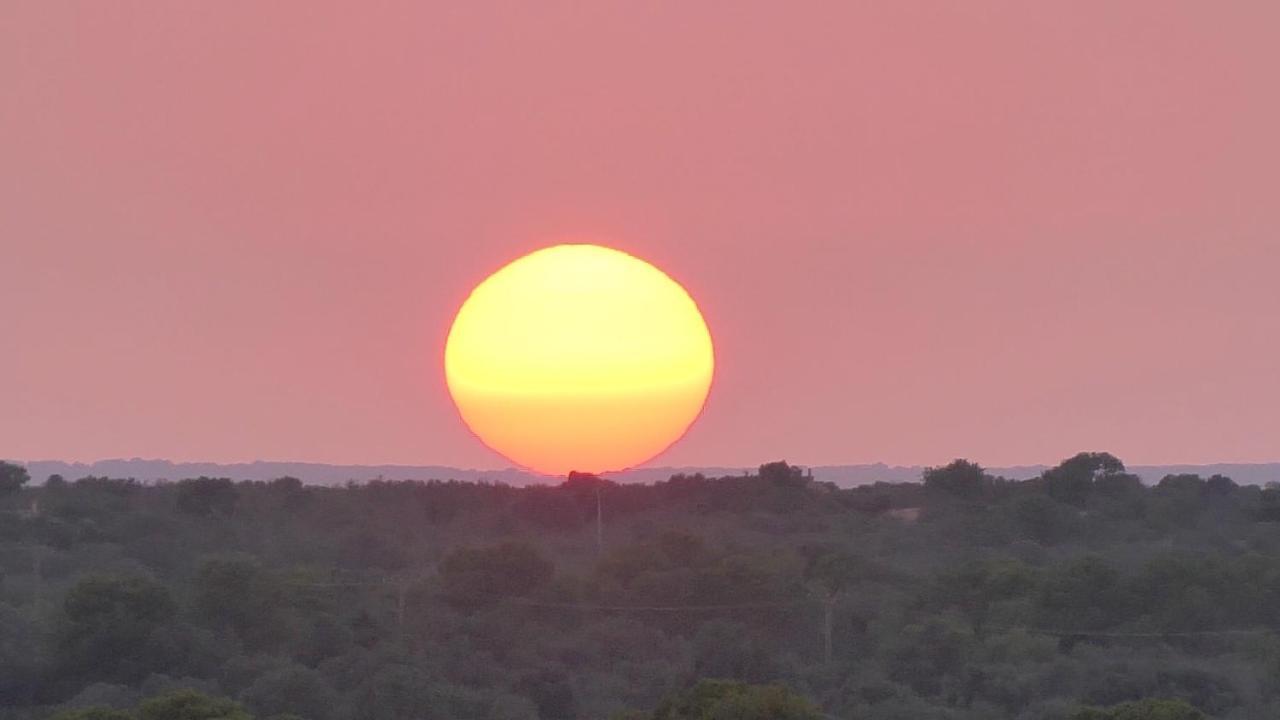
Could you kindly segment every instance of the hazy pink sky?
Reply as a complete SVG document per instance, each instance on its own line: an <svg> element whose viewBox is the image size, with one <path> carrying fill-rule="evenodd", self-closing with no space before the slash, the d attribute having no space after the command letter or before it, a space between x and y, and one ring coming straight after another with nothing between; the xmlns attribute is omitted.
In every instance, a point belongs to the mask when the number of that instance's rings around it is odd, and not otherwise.
<svg viewBox="0 0 1280 720"><path fill-rule="evenodd" d="M0 14L0 457L83 460L136 456L225 461L260 459L507 466L466 432L442 383L441 348L453 313L474 282L521 253L567 239L603 241L655 262L691 289L717 340L718 374L706 412L687 437L654 464L753 464L763 461L936 463L961 455L990 464L1054 461L1081 449L1109 450L1132 462L1279 460L1280 395L1280 2L648 3L353 3L335 10L311 2L105 3L7 0Z"/></svg>

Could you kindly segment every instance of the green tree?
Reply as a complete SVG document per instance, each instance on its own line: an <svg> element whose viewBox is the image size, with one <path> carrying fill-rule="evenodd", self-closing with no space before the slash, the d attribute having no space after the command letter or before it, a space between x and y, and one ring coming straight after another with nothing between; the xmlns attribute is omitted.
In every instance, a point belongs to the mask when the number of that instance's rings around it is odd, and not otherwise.
<svg viewBox="0 0 1280 720"><path fill-rule="evenodd" d="M1231 478L1220 474L1215 474L1206 480L1204 490L1206 495L1217 497L1227 496L1232 494L1240 487Z"/></svg>
<svg viewBox="0 0 1280 720"><path fill-rule="evenodd" d="M327 720L332 716L337 703L337 695L319 672L302 666L292 665L274 669L260 676L239 698L260 715L298 713L310 720Z"/></svg>
<svg viewBox="0 0 1280 720"><path fill-rule="evenodd" d="M967 563L952 571L943 571L932 589L939 605L957 607L969 621L974 634L982 633L995 603L1029 594L1036 585L1036 579L1030 568L1018 561L987 561Z"/></svg>
<svg viewBox="0 0 1280 720"><path fill-rule="evenodd" d="M804 485L807 481L802 468L790 465L785 461L776 461L761 465L758 469L758 476L762 481L786 487L799 487Z"/></svg>
<svg viewBox="0 0 1280 720"><path fill-rule="evenodd" d="M1090 556L1069 563L1048 574L1041 586L1038 601L1044 624L1063 631L1095 631L1112 627L1128 618L1135 605L1116 568L1101 558Z"/></svg>
<svg viewBox="0 0 1280 720"><path fill-rule="evenodd" d="M484 703L475 694L457 686L438 682L430 673L406 663L392 663L371 672L358 685L352 694L353 703L350 711L343 716L357 720L384 720L390 718L411 718L425 720L449 720L482 716Z"/></svg>
<svg viewBox="0 0 1280 720"><path fill-rule="evenodd" d="M746 624L722 619L715 619L702 624L692 639L694 670L697 676L751 682L765 680L775 675L777 669L772 654L760 639L758 631Z"/></svg>
<svg viewBox="0 0 1280 720"><path fill-rule="evenodd" d="M15 608L5 603L0 603L0 698L11 698L13 702L31 697L38 686L43 650L42 638L37 625Z"/></svg>
<svg viewBox="0 0 1280 720"><path fill-rule="evenodd" d="M813 704L782 685L755 685L719 680L702 680L688 690L663 702L653 716L653 720L821 720L822 712Z"/></svg>
<svg viewBox="0 0 1280 720"><path fill-rule="evenodd" d="M931 619L924 623L905 626L899 635L891 640L886 649L886 670L891 679L910 686L917 694L928 696L938 694L946 683L954 683L955 678L964 672L970 661L971 635L941 620Z"/></svg>
<svg viewBox="0 0 1280 720"><path fill-rule="evenodd" d="M227 478L218 478L200 477L200 478L184 480L178 483L176 503L177 509L182 513L199 516L230 515L234 510L238 502L238 492L233 482Z"/></svg>
<svg viewBox="0 0 1280 720"><path fill-rule="evenodd" d="M146 700L139 705L137 713L138 720L253 720L241 705L227 698L209 696L194 690L180 690Z"/></svg>
<svg viewBox="0 0 1280 720"><path fill-rule="evenodd" d="M300 479L292 476L282 476L271 481L269 484L271 491L277 493L295 493L303 490L303 484Z"/></svg>
<svg viewBox="0 0 1280 720"><path fill-rule="evenodd" d="M945 466L926 469L923 474L925 489L967 499L972 499L980 496L989 480L983 468L977 464L964 459L957 459Z"/></svg>
<svg viewBox="0 0 1280 720"><path fill-rule="evenodd" d="M1197 498L1205 491L1206 483L1199 474L1170 474L1163 477L1156 485L1157 492L1164 494L1185 496L1191 498Z"/></svg>
<svg viewBox="0 0 1280 720"><path fill-rule="evenodd" d="M1082 452L1062 462L1057 466L1045 472L1042 477L1048 494L1056 500L1073 505L1083 505L1092 491L1095 482L1101 478L1125 472L1125 465L1110 453Z"/></svg>
<svg viewBox="0 0 1280 720"><path fill-rule="evenodd" d="M21 489L30 479L27 469L23 466L5 461L0 461L0 495L14 493Z"/></svg>
<svg viewBox="0 0 1280 720"><path fill-rule="evenodd" d="M1044 545L1052 545L1064 542L1074 536L1080 530L1080 523L1075 509L1042 494L1025 493L1010 502L1003 511L1017 536L1033 540Z"/></svg>
<svg viewBox="0 0 1280 720"><path fill-rule="evenodd" d="M1086 708L1076 711L1068 720L1206 720L1206 716L1199 710L1181 700L1146 699L1135 702L1128 702L1108 708Z"/></svg>
<svg viewBox="0 0 1280 720"><path fill-rule="evenodd" d="M49 720L136 720L134 715L126 711L104 707L88 707L61 711L52 716Z"/></svg>
<svg viewBox="0 0 1280 720"><path fill-rule="evenodd" d="M813 588L824 594L837 595L847 590L859 582L883 577L883 572L864 558L844 551L830 551L816 554L806 563L805 579Z"/></svg>
<svg viewBox="0 0 1280 720"><path fill-rule="evenodd" d="M545 668L528 674L516 681L514 690L534 703L540 718L550 720L577 717L576 700L568 676L561 670L554 668Z"/></svg>
<svg viewBox="0 0 1280 720"><path fill-rule="evenodd" d="M145 657L145 647L154 630L170 618L175 608L166 587L148 579L139 577L91 576L78 581L67 593L63 602L63 622L60 630L59 647L63 665L76 671L103 678L136 679L148 669Z"/></svg>
<svg viewBox="0 0 1280 720"><path fill-rule="evenodd" d="M460 606L469 607L491 603L506 597L524 597L547 584L554 574L554 565L540 555L536 549L524 543L506 543L496 546L480 548L461 548L450 553L442 562L439 570L446 597Z"/></svg>
<svg viewBox="0 0 1280 720"><path fill-rule="evenodd" d="M811 557L805 570L805 578L809 591L821 603L823 612L822 629L824 661L829 663L833 660L835 652L835 609L843 594L858 582L878 578L882 573L864 559L846 552L835 551L821 553Z"/></svg>
<svg viewBox="0 0 1280 720"><path fill-rule="evenodd" d="M193 583L193 605L203 622L216 628L230 628L252 646L260 646L271 641L280 631L278 615L281 609L279 589L273 577L265 571L257 560L246 556L221 556L206 559L200 566Z"/></svg>
<svg viewBox="0 0 1280 720"><path fill-rule="evenodd" d="M1142 598L1143 612L1163 629L1171 631L1197 631L1213 629L1229 623L1242 621L1239 611L1233 618L1228 608L1231 581L1220 564L1207 562L1195 556L1172 554L1163 554L1150 558L1132 583L1138 596ZM1245 583L1243 578L1235 580L1237 594L1243 591Z"/></svg>

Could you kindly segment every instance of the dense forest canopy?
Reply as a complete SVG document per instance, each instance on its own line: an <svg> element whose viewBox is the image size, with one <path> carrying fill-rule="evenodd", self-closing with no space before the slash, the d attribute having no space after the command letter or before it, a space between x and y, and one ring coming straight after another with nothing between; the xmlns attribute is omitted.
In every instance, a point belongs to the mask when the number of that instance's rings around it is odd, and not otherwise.
<svg viewBox="0 0 1280 720"><path fill-rule="evenodd" d="M0 463L0 716L6 720L393 719L540 720L746 720L844 718L860 720L1165 720L1280 717L1280 487L1238 486L1227 477L1172 476L1146 487L1110 454L1083 452L1030 481L1007 481L963 460L926 471L918 483L839 489L780 461L741 477L676 476L653 485L622 485L577 473L558 486L524 488L444 481L309 487L291 477L263 483L204 477L153 486L118 478L50 479L35 487L21 466Z"/></svg>

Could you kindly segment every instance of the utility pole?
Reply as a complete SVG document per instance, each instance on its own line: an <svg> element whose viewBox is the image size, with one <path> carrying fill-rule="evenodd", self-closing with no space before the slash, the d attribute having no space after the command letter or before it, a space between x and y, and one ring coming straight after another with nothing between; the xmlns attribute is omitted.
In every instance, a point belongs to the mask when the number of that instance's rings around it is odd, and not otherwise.
<svg viewBox="0 0 1280 720"><path fill-rule="evenodd" d="M398 630L403 634L407 595L410 583L407 579L401 578L395 581L397 608L397 622Z"/></svg>
<svg viewBox="0 0 1280 720"><path fill-rule="evenodd" d="M41 545L34 545L32 548L32 567L35 580L34 597L34 603L38 608L42 608L44 603L44 586L43 567L45 556L45 546Z"/></svg>
<svg viewBox="0 0 1280 720"><path fill-rule="evenodd" d="M823 613L821 629L824 662L830 664L833 659L833 641L834 611L840 592L832 589L815 585L810 585L810 594L821 603Z"/></svg>
<svg viewBox="0 0 1280 720"><path fill-rule="evenodd" d="M596 488L597 512L597 549L598 555L603 555L603 533L602 510L601 488L598 484Z"/></svg>
<svg viewBox="0 0 1280 720"><path fill-rule="evenodd" d="M824 657L825 663L829 665L832 661L833 655L833 618L836 594L828 592L822 600L824 612L823 625Z"/></svg>

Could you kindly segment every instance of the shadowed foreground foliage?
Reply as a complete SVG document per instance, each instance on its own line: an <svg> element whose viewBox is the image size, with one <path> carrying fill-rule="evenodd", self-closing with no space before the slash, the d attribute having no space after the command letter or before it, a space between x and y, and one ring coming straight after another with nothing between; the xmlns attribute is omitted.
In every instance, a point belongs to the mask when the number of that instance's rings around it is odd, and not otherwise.
<svg viewBox="0 0 1280 720"><path fill-rule="evenodd" d="M191 690L181 690L142 701L135 710L130 711L101 707L64 711L54 716L53 720L252 720L251 716L238 704L228 699L213 697ZM272 720L282 720L280 715Z"/></svg>
<svg viewBox="0 0 1280 720"><path fill-rule="evenodd" d="M871 720L1239 720L1280 716L1280 487L1238 486L1228 478L1173 475L1148 488L1106 453L1081 453L1029 481L1006 481L965 460L927 471L919 483L838 489L780 461L739 477L676 476L655 485L620 485L578 473L559 486L522 488L443 481L307 487L290 477L267 483L205 478L155 485L98 477L31 483L22 467L0 464L0 720L267 720L572 720L801 719L830 717ZM603 508L602 533L595 527L597 497Z"/></svg>
<svg viewBox="0 0 1280 720"><path fill-rule="evenodd" d="M815 705L780 685L747 685L730 681L702 680L687 691L664 702L652 716L652 720L821 720L821 713Z"/></svg>
<svg viewBox="0 0 1280 720"><path fill-rule="evenodd" d="M1090 708L1082 709L1071 716L1071 720L1204 720L1205 715L1194 707L1182 701L1168 700L1142 700L1144 701L1124 703L1107 709Z"/></svg>

